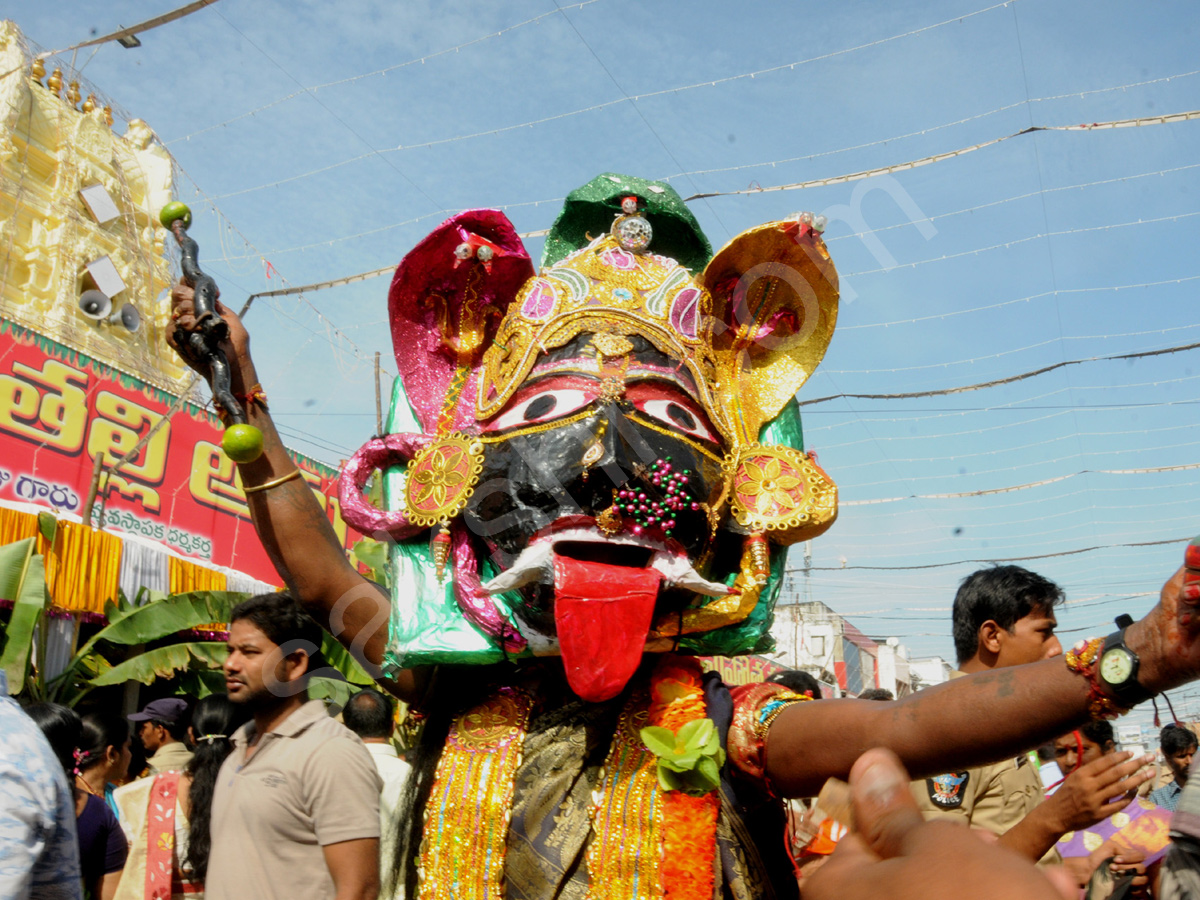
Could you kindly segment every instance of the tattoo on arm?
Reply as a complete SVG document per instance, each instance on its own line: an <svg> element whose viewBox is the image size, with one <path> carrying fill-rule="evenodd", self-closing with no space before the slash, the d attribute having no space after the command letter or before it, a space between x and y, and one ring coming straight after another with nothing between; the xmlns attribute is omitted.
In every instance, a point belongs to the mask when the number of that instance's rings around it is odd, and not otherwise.
<svg viewBox="0 0 1200 900"><path fill-rule="evenodd" d="M1003 698L1012 697L1015 693L1014 672L1005 669L997 672L997 698Z"/></svg>

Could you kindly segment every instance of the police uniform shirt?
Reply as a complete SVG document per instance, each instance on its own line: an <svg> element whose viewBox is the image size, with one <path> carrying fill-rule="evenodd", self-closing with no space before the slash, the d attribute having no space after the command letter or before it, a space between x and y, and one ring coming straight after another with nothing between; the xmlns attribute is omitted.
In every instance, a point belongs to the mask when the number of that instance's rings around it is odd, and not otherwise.
<svg viewBox="0 0 1200 900"><path fill-rule="evenodd" d="M1000 835L1006 832L1037 806L1044 797L1038 770L1023 756L982 767L950 772L916 782L913 786L920 808L927 819L942 819L956 821Z"/></svg>
<svg viewBox="0 0 1200 900"><path fill-rule="evenodd" d="M1044 800L1045 796L1038 767L1032 764L1028 755L1024 755L977 768L959 770L912 782L912 789L922 813L927 820L950 820L989 831L999 836L1008 831ZM1041 862L1045 864L1061 861L1056 850L1051 849Z"/></svg>

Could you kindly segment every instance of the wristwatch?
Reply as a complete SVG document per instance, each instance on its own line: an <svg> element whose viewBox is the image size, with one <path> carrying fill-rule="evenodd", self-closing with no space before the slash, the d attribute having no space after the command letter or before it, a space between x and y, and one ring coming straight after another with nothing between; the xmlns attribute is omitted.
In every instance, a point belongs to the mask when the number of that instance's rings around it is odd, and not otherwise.
<svg viewBox="0 0 1200 900"><path fill-rule="evenodd" d="M1097 669L1100 680L1113 698L1128 708L1151 698L1153 694L1146 690L1137 680L1140 661L1137 655L1124 642L1125 626L1107 637L1100 655Z"/></svg>

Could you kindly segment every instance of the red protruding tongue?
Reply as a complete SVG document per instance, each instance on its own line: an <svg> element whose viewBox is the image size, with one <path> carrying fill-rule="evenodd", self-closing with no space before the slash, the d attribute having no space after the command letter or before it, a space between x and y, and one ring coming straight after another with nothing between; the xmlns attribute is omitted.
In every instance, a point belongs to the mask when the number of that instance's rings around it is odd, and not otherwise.
<svg viewBox="0 0 1200 900"><path fill-rule="evenodd" d="M575 559L554 554L555 589L555 614L558 639L568 682L574 692L584 700L598 702L612 698L621 692L639 665L650 626L662 576L656 569L623 566Z"/></svg>

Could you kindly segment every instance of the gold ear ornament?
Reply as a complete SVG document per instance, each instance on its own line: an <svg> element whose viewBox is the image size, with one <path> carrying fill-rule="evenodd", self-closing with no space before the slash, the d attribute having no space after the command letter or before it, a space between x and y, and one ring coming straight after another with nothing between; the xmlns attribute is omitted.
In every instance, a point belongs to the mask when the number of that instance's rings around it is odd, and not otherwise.
<svg viewBox="0 0 1200 900"><path fill-rule="evenodd" d="M405 515L411 523L424 527L439 525L445 526L463 510L472 495L482 469L484 456L484 445L478 438L455 432L440 438L421 450L408 464L408 475L405 485Z"/></svg>
<svg viewBox="0 0 1200 900"><path fill-rule="evenodd" d="M740 525L754 532L766 532L775 543L786 545L815 537L831 526L837 515L837 487L815 462L815 457L787 446L753 443L741 447L726 463L731 512Z"/></svg>

